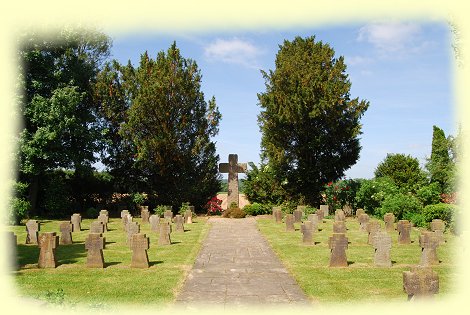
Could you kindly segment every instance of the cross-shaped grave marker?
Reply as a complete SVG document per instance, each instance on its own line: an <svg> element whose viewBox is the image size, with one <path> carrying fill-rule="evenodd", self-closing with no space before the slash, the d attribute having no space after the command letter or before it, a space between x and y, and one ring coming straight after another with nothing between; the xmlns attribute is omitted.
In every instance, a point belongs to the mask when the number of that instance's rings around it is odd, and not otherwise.
<svg viewBox="0 0 470 315"><path fill-rule="evenodd" d="M93 268L103 268L104 266L103 248L105 247L105 238L99 233L90 233L85 241L85 248L87 251L87 259L86 266Z"/></svg>
<svg viewBox="0 0 470 315"><path fill-rule="evenodd" d="M132 235L130 247L131 247L132 251L131 268L149 268L149 263L147 251L149 248L149 238L144 234L137 233Z"/></svg>
<svg viewBox="0 0 470 315"><path fill-rule="evenodd" d="M227 207L230 207L231 204L234 203L239 207L239 198L238 177L238 173L245 173L247 169L247 163L238 163L238 154L229 154L229 163L219 163L219 173L228 173L228 188L227 203Z"/></svg>
<svg viewBox="0 0 470 315"><path fill-rule="evenodd" d="M38 262L38 268L56 268L57 262L55 253L59 243L59 238L56 234L56 232L46 232L38 235L38 245L40 248L40 252Z"/></svg>
<svg viewBox="0 0 470 315"><path fill-rule="evenodd" d="M333 233L329 238L329 242L328 242L331 253L329 267L346 267L348 266L346 254L346 250L348 247L348 239L344 233Z"/></svg>

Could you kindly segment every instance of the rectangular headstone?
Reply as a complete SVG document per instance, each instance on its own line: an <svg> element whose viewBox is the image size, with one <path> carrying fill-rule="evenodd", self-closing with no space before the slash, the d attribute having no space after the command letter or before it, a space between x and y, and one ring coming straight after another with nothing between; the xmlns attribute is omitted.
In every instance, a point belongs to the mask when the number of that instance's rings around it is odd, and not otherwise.
<svg viewBox="0 0 470 315"><path fill-rule="evenodd" d="M44 232L39 235L38 240L38 244L40 251L38 262L38 268L56 268L57 262L55 253L57 248L59 244L59 238L56 234L56 232Z"/></svg>
<svg viewBox="0 0 470 315"><path fill-rule="evenodd" d="M60 240L60 244L63 245L68 244L72 244L72 225L70 221L63 221L61 222L60 223L59 228L61 232Z"/></svg>
<svg viewBox="0 0 470 315"><path fill-rule="evenodd" d="M347 263L346 250L348 247L348 240L345 234L341 233L333 233L329 238L329 246L331 254L330 258L330 262L329 267L347 267L348 265Z"/></svg>
<svg viewBox="0 0 470 315"><path fill-rule="evenodd" d="M26 244L38 244L38 233L40 230L40 225L39 221L35 220L28 220L26 223L26 229L27 233L26 238Z"/></svg>
<svg viewBox="0 0 470 315"><path fill-rule="evenodd" d="M374 265L381 267L390 267L392 266L390 254L391 248L392 243L391 236L384 232L379 232L374 235L373 239L374 255Z"/></svg>
<svg viewBox="0 0 470 315"><path fill-rule="evenodd" d="M425 297L430 297L439 292L439 281L438 274L429 267L417 266L411 269L411 271L403 271L403 288L405 292L408 296L408 300Z"/></svg>
<svg viewBox="0 0 470 315"><path fill-rule="evenodd" d="M104 268L104 261L103 250L105 246L105 239L102 234L96 233L90 233L85 241L85 248L87 251L87 255L86 266L92 268Z"/></svg>
<svg viewBox="0 0 470 315"><path fill-rule="evenodd" d="M369 216L366 214L362 214L360 215L359 215L358 219L360 226L360 230L366 232L367 232L367 224L369 221Z"/></svg>

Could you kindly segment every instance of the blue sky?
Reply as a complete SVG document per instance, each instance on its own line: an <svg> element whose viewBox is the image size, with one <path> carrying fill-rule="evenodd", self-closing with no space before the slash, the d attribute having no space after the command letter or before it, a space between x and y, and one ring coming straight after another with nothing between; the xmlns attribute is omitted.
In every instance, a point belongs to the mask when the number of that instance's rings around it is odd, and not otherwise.
<svg viewBox="0 0 470 315"><path fill-rule="evenodd" d="M257 123L257 116L259 112L257 93L264 92L265 86L260 70L274 69L274 61L280 45L285 40L292 40L297 36L305 37L315 35L316 39L330 44L337 54L345 57L349 78L352 84L351 96L369 100L370 106L361 121L363 125L361 140L362 148L358 162L346 172L346 176L352 178L372 178L375 167L390 153L405 153L417 158L423 163L431 153L432 125L438 125L447 135L456 133L453 70L454 57L451 46L451 33L448 25L443 23L424 23L409 21L395 22L374 22L359 24L330 25L322 27L287 29L254 29L250 31L192 31L171 34L154 32L116 33L109 34L113 40L112 57L125 64L129 59L137 67L141 53L147 50L153 59L160 50L167 50L174 40L183 56L196 61L202 74L202 89L208 101L214 94L222 116L219 135L214 139L221 162L226 162L229 153L238 153L240 162L259 162L260 144L261 135Z"/></svg>

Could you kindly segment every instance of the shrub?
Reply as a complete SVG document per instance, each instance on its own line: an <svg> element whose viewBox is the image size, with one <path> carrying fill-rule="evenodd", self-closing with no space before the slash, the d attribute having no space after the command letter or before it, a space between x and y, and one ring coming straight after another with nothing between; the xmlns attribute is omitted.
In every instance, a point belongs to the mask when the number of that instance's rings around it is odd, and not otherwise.
<svg viewBox="0 0 470 315"><path fill-rule="evenodd" d="M86 211L86 214L87 218L92 218L90 219L97 218L99 214L99 210L93 207L89 207Z"/></svg>
<svg viewBox="0 0 470 315"><path fill-rule="evenodd" d="M246 214L242 209L238 208L230 208L225 211L224 212L222 216L226 218L243 218L247 215Z"/></svg>
<svg viewBox="0 0 470 315"><path fill-rule="evenodd" d="M397 194L398 192L398 188L390 178L386 177L381 177L381 178L365 180L362 181L360 187L357 192L355 199L357 208L363 208L366 213L372 214L377 213L377 209L381 207L382 203L386 197Z"/></svg>
<svg viewBox="0 0 470 315"><path fill-rule="evenodd" d="M31 203L27 200L27 196L28 184L21 182L12 182L13 187L13 196L9 200L9 207L8 224L18 225L20 222L28 216L29 212L31 209Z"/></svg>
<svg viewBox="0 0 470 315"><path fill-rule="evenodd" d="M425 216L421 213L409 213L409 212L404 214L403 219L408 220L415 226L420 227L426 228L429 225L425 218Z"/></svg>
<svg viewBox="0 0 470 315"><path fill-rule="evenodd" d="M440 202L440 188L438 183L435 182L428 185L423 186L417 191L416 195L418 198L423 204L425 206L433 204L436 204Z"/></svg>
<svg viewBox="0 0 470 315"><path fill-rule="evenodd" d="M205 207L207 210L207 215L220 215L222 212L221 203L222 205L222 200L217 198L218 197L214 196L206 203Z"/></svg>
<svg viewBox="0 0 470 315"><path fill-rule="evenodd" d="M181 215L184 215L188 209L189 210L190 210L189 205L190 207L190 203L188 202L183 202L180 208L179 207L179 212L177 212Z"/></svg>
<svg viewBox="0 0 470 315"><path fill-rule="evenodd" d="M60 171L56 171L48 174L43 177L44 181L44 184L38 197L38 208L40 208L47 217L54 218L60 218L73 213L73 198L68 180L65 173Z"/></svg>
<svg viewBox="0 0 470 315"><path fill-rule="evenodd" d="M456 206L451 204L441 203L438 204L428 205L423 209L423 214L427 222L431 222L434 219L440 219L446 222L446 224L450 224L452 220L454 213L456 210Z"/></svg>
<svg viewBox="0 0 470 315"><path fill-rule="evenodd" d="M271 208L269 205L265 205L258 203L255 202L255 203L248 205L246 205L243 209L244 212L248 215L257 216L255 215L270 214L272 206Z"/></svg>
<svg viewBox="0 0 470 315"><path fill-rule="evenodd" d="M323 193L325 197L325 201L328 205L330 209L337 209L342 208L346 205L349 205L351 208L356 209L356 194L360 187L360 180L347 179L335 182L331 182L326 185Z"/></svg>
<svg viewBox="0 0 470 315"><path fill-rule="evenodd" d="M133 203L137 205L141 205L146 201L147 197L145 194L141 193L136 193L132 194L132 199Z"/></svg>
<svg viewBox="0 0 470 315"><path fill-rule="evenodd" d="M416 213L422 213L422 205L420 201L412 195L399 193L397 194L386 197L381 206L376 213L382 217L385 213L389 212L393 213L398 220L402 219L406 216Z"/></svg>
<svg viewBox="0 0 470 315"><path fill-rule="evenodd" d="M153 210L155 214L159 217L162 217L164 213L167 209L167 207L163 205L159 205Z"/></svg>

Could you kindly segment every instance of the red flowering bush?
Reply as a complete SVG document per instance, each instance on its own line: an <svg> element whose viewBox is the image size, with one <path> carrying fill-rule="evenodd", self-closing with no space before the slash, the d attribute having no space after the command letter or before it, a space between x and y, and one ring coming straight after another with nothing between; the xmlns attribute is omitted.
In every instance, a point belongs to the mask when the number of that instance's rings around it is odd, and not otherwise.
<svg viewBox="0 0 470 315"><path fill-rule="evenodd" d="M218 197L214 196L206 203L205 207L207 210L207 215L220 215L222 212L221 203L222 205L222 200L217 198Z"/></svg>
<svg viewBox="0 0 470 315"><path fill-rule="evenodd" d="M350 205L354 210L356 205L355 198L356 192L360 186L359 182L352 179L345 180L341 180L336 182L330 182L324 186L325 190L323 191L324 201L330 208L332 210L343 208L344 205Z"/></svg>

